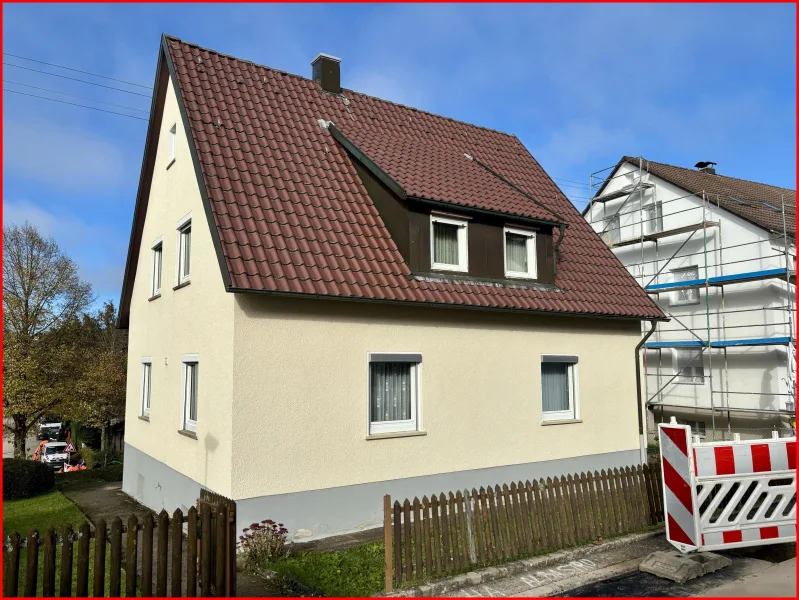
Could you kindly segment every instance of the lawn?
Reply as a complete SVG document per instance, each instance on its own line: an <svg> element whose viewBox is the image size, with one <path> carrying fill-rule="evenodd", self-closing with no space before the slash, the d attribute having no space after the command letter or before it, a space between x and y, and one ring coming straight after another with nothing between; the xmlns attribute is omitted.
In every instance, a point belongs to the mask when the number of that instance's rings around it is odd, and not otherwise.
<svg viewBox="0 0 799 600"><path fill-rule="evenodd" d="M86 519L82 512L60 492L55 490L34 498L3 502L3 538L16 531L24 538L30 529L37 529L41 536L51 525L61 534L65 525L71 524L76 531ZM24 569L27 553L26 549L21 549L20 554L19 596L21 596L24 588ZM37 595L42 595L43 545L39 553L39 573ZM94 553L94 545L92 542L89 563L89 575L90 589L93 581ZM73 596L75 591L77 571L77 544L75 544L73 559ZM56 559L56 585L58 589L60 576L61 550L59 543ZM110 592L108 574L110 563L110 553L106 551L106 592ZM124 569L122 575L122 588L124 591Z"/></svg>
<svg viewBox="0 0 799 600"><path fill-rule="evenodd" d="M271 569L329 597L339 596L360 597L373 595L384 590L384 542L373 542L342 551L322 552L298 552L266 565Z"/></svg>

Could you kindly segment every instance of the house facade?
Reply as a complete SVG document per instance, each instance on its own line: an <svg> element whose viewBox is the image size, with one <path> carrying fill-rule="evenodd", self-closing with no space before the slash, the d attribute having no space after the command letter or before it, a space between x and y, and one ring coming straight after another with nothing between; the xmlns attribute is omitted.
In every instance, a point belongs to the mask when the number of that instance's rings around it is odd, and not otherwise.
<svg viewBox="0 0 799 600"><path fill-rule="evenodd" d="M769 430L789 431L795 420L795 319L795 191L720 175L711 164L690 169L625 156L616 166L592 178L593 199L583 214L635 278L672 320L660 324L647 342L643 363L650 432L673 415L706 438L727 439L736 431L745 437L769 437Z"/></svg>
<svg viewBox="0 0 799 600"><path fill-rule="evenodd" d="M119 326L129 328L128 398L123 491L156 510L189 507L203 487L237 500L239 527L268 518L281 521L301 540L380 525L383 495L405 496L638 463L642 444L634 361L643 321L665 318L515 137L404 107L341 88L339 60L320 54L309 80L163 37L155 91L120 308Z"/></svg>

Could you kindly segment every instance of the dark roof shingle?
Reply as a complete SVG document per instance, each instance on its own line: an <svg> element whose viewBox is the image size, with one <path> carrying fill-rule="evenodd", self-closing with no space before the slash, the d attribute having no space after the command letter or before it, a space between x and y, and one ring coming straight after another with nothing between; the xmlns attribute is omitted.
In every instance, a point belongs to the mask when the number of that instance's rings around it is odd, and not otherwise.
<svg viewBox="0 0 799 600"><path fill-rule="evenodd" d="M207 50L171 37L164 38L188 120L232 289L239 291L270 291L339 297L638 318L664 318L662 314L516 137L416 110L345 89L342 96L321 92L313 81ZM554 216L463 155L471 154L568 220L568 228L559 255L556 289L521 285L434 279L412 275L357 174L349 155L318 122L319 118L330 122L412 196L552 222Z"/></svg>

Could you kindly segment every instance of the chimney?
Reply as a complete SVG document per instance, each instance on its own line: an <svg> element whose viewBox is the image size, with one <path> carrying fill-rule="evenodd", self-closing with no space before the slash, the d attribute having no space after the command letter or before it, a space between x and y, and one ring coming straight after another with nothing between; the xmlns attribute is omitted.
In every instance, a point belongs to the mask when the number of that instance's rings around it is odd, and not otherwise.
<svg viewBox="0 0 799 600"><path fill-rule="evenodd" d="M322 90L336 94L341 94L340 75L340 65L341 59L324 53L319 53L312 62L312 66L313 80L321 86Z"/></svg>
<svg viewBox="0 0 799 600"><path fill-rule="evenodd" d="M710 174L716 174L715 167L717 163L710 161L699 161L695 166L700 172L704 172Z"/></svg>

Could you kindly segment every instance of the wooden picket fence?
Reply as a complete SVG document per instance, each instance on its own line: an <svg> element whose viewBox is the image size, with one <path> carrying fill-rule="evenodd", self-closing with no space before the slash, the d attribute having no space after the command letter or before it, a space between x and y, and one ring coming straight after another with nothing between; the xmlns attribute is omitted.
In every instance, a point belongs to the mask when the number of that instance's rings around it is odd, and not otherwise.
<svg viewBox="0 0 799 600"><path fill-rule="evenodd" d="M660 473L657 467L636 465L619 469L514 483L507 485L438 494L418 499L391 502L390 496L384 496L385 589L388 593L396 585L469 570L475 566L486 566L525 556L535 555L639 530L664 521Z"/></svg>
<svg viewBox="0 0 799 600"><path fill-rule="evenodd" d="M227 499L216 505L203 501L188 510L186 515L178 508L171 519L165 510L155 518L149 513L140 523L134 514L124 522L119 516L113 519L108 529L104 519L98 520L94 529L85 521L76 532L67 524L60 535L51 527L42 536L34 528L24 538L15 532L8 536L3 546L3 591L5 597L15 597L21 592L24 597L35 597L41 581L41 596L76 597L118 597L122 595L122 582L124 573L124 595L148 597L185 596L235 596L235 503ZM93 550L93 579L89 582L90 558ZM24 565L20 565L22 548L26 549ZM57 568L57 551L60 546L60 568ZM184 541L184 523L187 537Z"/></svg>

